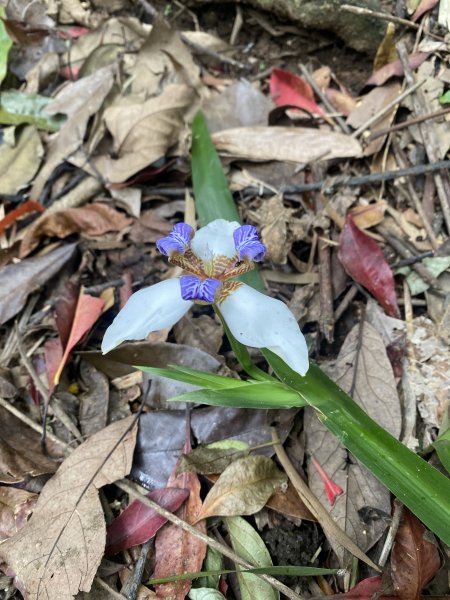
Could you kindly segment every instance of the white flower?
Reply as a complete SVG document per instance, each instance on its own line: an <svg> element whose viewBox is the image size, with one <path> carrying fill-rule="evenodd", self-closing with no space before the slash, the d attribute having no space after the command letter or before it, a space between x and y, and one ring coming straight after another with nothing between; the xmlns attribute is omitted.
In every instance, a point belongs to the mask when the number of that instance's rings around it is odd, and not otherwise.
<svg viewBox="0 0 450 600"><path fill-rule="evenodd" d="M102 343L103 354L109 351L124 341L144 339L149 333L174 325L189 309L193 303L212 304L221 314L234 337L244 345L259 348L267 348L279 356L294 370L303 376L309 368L307 345L294 316L284 303L263 294L233 278L254 268L254 262L263 259L266 251L254 227L249 225L241 226L237 223L219 219L202 228L194 235L192 228L184 223L176 224L169 235L157 242L158 249L169 258L170 262L181 267L190 274L179 278L163 281L133 294L107 330Z"/></svg>

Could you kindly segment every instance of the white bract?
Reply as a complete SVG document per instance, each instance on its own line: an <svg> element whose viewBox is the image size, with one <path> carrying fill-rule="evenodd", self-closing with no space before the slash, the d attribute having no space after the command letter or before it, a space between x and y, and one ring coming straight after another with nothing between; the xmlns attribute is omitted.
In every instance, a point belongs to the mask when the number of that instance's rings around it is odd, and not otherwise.
<svg viewBox="0 0 450 600"><path fill-rule="evenodd" d="M181 277L160 282L133 294L107 330L102 343L102 353L108 352L124 341L144 339L151 332L171 327L187 312L194 303L211 304L219 311L234 337L243 344L251 347L268 349L280 357L294 370L304 376L309 366L307 346L295 317L284 303L259 292L244 283L236 281L236 277L254 268L254 263L263 259L266 249L260 240L254 227L218 219L200 229L195 235L191 227L183 223L177 224L169 235L157 242L158 249L169 258L170 262L181 267L189 274Z"/></svg>

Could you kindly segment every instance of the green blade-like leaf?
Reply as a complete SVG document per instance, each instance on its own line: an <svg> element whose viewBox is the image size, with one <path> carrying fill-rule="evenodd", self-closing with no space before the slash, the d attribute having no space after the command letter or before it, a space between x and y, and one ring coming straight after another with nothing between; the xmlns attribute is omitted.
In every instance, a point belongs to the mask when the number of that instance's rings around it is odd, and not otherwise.
<svg viewBox="0 0 450 600"><path fill-rule="evenodd" d="M444 466L448 473L450 473L450 428L449 428L441 434L440 434L437 440L432 444L435 448L441 462L443 466Z"/></svg>
<svg viewBox="0 0 450 600"><path fill-rule="evenodd" d="M240 217L227 183L220 159L210 136L204 115L199 111L195 116L192 126L191 166L194 195L198 218L201 226L217 219L240 222ZM255 270L238 278L261 292L266 291L260 274Z"/></svg>
<svg viewBox="0 0 450 600"><path fill-rule="evenodd" d="M228 406L236 408L276 409L306 406L307 404L296 392L285 387L271 383L260 382L234 388L210 390L212 389L203 389L185 393L175 397L170 398L170 401L199 403L217 406Z"/></svg>
<svg viewBox="0 0 450 600"><path fill-rule="evenodd" d="M249 382L211 373L199 371L186 367L181 367L173 365L166 368L139 366L134 367L141 371L194 385L201 386L216 390L238 387L245 387ZM275 378L273 382L277 383Z"/></svg>
<svg viewBox="0 0 450 600"><path fill-rule="evenodd" d="M53 99L35 94L28 94L15 90L0 93L0 123L13 125L30 124L34 125L39 129L54 132L59 130L62 124L66 121L66 117L62 115L50 115L44 111L46 107Z"/></svg>
<svg viewBox="0 0 450 600"><path fill-rule="evenodd" d="M342 443L363 464L428 527L447 544L450 544L450 480L388 433L374 421L344 392L325 374L313 363L306 375L302 377L293 371L276 355L265 349L264 354L281 381L293 388L310 405L316 409L322 422Z"/></svg>
<svg viewBox="0 0 450 600"><path fill-rule="evenodd" d="M10 37L7 32L3 19L5 18L5 11L4 7L0 7L0 85L5 77L7 72L7 68L8 58L9 51L12 45L12 41Z"/></svg>

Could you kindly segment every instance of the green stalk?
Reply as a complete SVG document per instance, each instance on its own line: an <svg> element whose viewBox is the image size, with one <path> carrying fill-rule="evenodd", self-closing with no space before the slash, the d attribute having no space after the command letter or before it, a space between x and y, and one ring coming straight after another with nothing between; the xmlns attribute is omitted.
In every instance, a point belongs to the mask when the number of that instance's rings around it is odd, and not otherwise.
<svg viewBox="0 0 450 600"><path fill-rule="evenodd" d="M446 544L450 544L450 480L383 429L372 419L338 386L313 363L305 377L301 377L291 370L276 355L264 349L264 354L281 381L295 389L304 401L318 411L318 416L323 423L357 459L361 461L369 470L427 526L443 540Z"/></svg>

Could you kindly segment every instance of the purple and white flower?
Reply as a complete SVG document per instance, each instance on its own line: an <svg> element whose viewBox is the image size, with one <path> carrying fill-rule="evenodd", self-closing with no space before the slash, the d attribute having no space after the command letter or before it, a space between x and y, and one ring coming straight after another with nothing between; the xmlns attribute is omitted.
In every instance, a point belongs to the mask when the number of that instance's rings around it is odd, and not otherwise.
<svg viewBox="0 0 450 600"><path fill-rule="evenodd" d="M255 227L217 219L195 233L189 225L182 223L176 225L168 236L159 240L157 246L161 253L168 256L169 262L182 268L187 274L180 277L160 282L133 294L107 330L102 343L102 353L108 352L124 341L144 339L151 332L173 326L195 304L212 304L220 313L234 337L243 344L252 347L269 349L283 359L287 365L303 376L309 368L307 345L294 316L283 302L270 297L235 279L239 275L252 270L257 262L262 260L266 252Z"/></svg>

